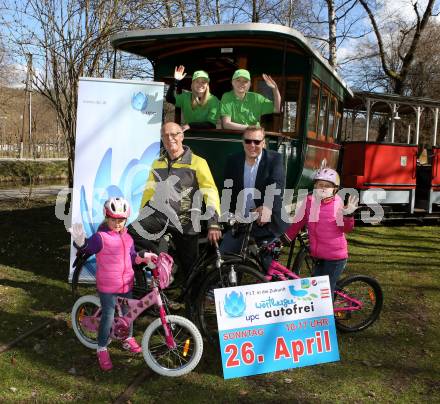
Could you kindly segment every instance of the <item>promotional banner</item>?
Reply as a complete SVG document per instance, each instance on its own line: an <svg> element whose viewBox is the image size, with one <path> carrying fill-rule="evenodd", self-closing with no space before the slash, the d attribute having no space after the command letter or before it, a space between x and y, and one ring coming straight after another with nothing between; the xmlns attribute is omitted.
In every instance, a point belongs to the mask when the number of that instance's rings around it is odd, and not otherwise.
<svg viewBox="0 0 440 404"><path fill-rule="evenodd" d="M82 223L88 238L96 231L103 220L103 204L109 196L119 196L127 199L131 207L131 213L128 224L137 217L151 164L158 156L160 145L160 131L162 119L163 97L164 90L163 83L121 80L81 78L79 83L73 195L72 208L72 223ZM81 274L81 281L95 281L95 257L90 257ZM72 245L71 249L69 281L72 277L72 265L77 250Z"/></svg>
<svg viewBox="0 0 440 404"><path fill-rule="evenodd" d="M226 379L270 372L340 360L333 311L333 307L328 276L317 277L218 289L214 290L221 353L224 377Z"/></svg>

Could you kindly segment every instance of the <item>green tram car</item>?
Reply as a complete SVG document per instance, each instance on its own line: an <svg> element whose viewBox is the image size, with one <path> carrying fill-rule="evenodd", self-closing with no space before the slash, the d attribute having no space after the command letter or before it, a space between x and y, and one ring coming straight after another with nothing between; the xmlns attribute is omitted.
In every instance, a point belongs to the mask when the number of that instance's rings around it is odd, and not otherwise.
<svg viewBox="0 0 440 404"><path fill-rule="evenodd" d="M343 105L346 98L353 96L352 92L331 66L308 42L302 34L291 28L270 24L251 23L247 24L220 25L121 32L112 38L112 44L115 49L148 58L154 68L154 80L169 84L173 81L175 66L183 65L190 74L184 79L183 88L190 89L192 72L203 69L210 74L210 91L220 99L222 94L231 90L231 78L236 69L243 68L250 71L252 81L250 90L272 98L272 92L261 77L263 73L270 75L277 83L281 94L282 102L280 114L264 115L261 124L266 130L266 143L270 149L277 150L283 155L286 172L286 189L310 188L313 171L322 166L337 168L341 146L338 141L340 137ZM241 149L241 132L223 129L218 124L217 129L189 130L185 132L185 143L197 154L205 158L209 163L219 190L223 188L223 175L226 156ZM180 112L176 108L174 120L179 123Z"/></svg>

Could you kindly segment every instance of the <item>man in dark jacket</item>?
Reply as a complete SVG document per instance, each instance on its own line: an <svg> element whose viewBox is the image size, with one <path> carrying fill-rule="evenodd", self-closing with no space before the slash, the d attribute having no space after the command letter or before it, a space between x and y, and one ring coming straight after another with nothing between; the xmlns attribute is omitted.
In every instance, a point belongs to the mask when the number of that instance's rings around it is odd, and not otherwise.
<svg viewBox="0 0 440 404"><path fill-rule="evenodd" d="M265 135L263 127L251 126L246 129L243 134L243 143L244 151L229 156L226 165L224 180L226 188L232 186L231 202L229 212L234 213L238 220L250 221L255 220L251 234L260 245L263 241L270 241L279 236L287 226L281 219L282 195L285 184L285 175L282 157L279 153L265 149ZM240 252L242 237L234 237L229 230L225 235L220 248L222 252Z"/></svg>

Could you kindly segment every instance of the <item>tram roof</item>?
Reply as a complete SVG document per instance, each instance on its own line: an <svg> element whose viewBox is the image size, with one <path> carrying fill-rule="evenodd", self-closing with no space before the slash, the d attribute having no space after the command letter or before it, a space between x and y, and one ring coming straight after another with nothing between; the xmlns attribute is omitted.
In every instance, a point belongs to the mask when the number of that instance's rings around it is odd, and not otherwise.
<svg viewBox="0 0 440 404"><path fill-rule="evenodd" d="M205 42L208 40L221 38L226 39L255 38L256 43L261 43L261 38L273 39L275 45L282 49L284 43L279 40L284 38L289 44L298 47L321 63L347 92L352 96L352 91L332 66L328 62L308 41L300 32L292 28L275 24L259 23L248 23L244 24L231 24L187 27L125 31L115 34L110 40L113 48L148 58L153 62L158 60L172 49L184 49L182 40L190 40L195 43Z"/></svg>
<svg viewBox="0 0 440 404"><path fill-rule="evenodd" d="M375 110L381 112L390 112L389 108L387 104L398 104L400 113L414 112L413 108L417 107L440 108L440 100L435 100L427 98L421 97L404 96L390 93L379 93L363 91L354 91L354 97L347 101L345 107L347 109L352 109L362 111L366 110L366 101L369 100L376 103L383 103L382 107L378 104L375 105Z"/></svg>

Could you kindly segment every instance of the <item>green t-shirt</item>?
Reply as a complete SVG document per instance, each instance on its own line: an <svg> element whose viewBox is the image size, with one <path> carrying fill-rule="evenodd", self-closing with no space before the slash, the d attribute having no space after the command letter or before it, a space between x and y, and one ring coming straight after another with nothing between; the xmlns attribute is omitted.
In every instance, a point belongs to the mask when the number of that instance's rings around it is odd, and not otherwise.
<svg viewBox="0 0 440 404"><path fill-rule="evenodd" d="M220 106L220 113L221 117L226 116L230 116L232 122L247 125L255 125L260 122L261 115L273 113L274 109L274 102L257 93L252 92L248 92L242 101L234 94L234 91L230 91L223 94Z"/></svg>
<svg viewBox="0 0 440 404"><path fill-rule="evenodd" d="M206 104L203 106L198 105L193 110L191 103L191 92L187 91L184 91L180 94L175 94L176 103L175 106L181 108L183 113L183 117L184 123L190 124L196 122L210 122L215 125L216 125L218 118L219 105L219 101L217 97L211 94Z"/></svg>

